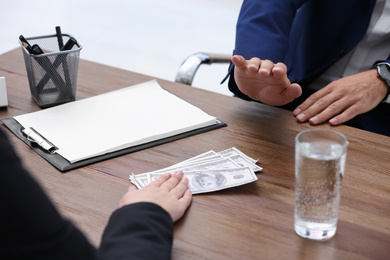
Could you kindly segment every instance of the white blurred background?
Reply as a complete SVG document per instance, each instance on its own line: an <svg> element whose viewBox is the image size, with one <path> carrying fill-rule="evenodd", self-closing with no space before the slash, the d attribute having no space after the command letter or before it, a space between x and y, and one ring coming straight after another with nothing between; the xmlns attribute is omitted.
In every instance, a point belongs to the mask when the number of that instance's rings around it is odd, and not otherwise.
<svg viewBox="0 0 390 260"><path fill-rule="evenodd" d="M108 1L98 0L69 0L65 1L51 0L38 0L34 1L22 0L0 0L1 5L0 26L0 54L19 47L18 40L19 34L28 37L55 34L55 26L61 26L62 33L70 34L76 38L83 47L80 58L168 80L174 81L177 70L184 59L194 52L209 52L231 54L234 48L235 28L242 0L112 0ZM220 81L226 75L228 64L201 65L198 71L192 85L201 88L224 94L231 95L226 84L220 85Z"/></svg>

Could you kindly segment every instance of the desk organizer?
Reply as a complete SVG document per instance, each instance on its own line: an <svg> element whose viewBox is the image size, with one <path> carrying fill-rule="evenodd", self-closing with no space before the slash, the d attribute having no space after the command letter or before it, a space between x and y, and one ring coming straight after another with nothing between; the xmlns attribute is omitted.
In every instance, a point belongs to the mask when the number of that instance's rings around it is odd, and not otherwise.
<svg viewBox="0 0 390 260"><path fill-rule="evenodd" d="M80 51L82 47L74 38L67 34L61 34L60 40L57 35L51 35L26 38L32 47L37 47L42 54L32 54L23 44L19 39L19 42L22 47L31 93L36 103L43 108L57 105L75 100L79 60ZM73 40L73 44L68 44L72 42Z"/></svg>

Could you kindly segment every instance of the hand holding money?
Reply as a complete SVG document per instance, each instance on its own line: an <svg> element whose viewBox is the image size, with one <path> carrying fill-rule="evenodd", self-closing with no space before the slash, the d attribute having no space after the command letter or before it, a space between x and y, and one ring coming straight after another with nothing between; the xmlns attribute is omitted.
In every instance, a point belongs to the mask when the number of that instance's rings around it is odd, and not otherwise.
<svg viewBox="0 0 390 260"><path fill-rule="evenodd" d="M256 163L257 161L247 156L237 149L235 147L219 152L210 151L163 169L157 171L145 173L137 175L132 174L130 177L131 182L139 189L144 187L159 177L168 172L175 172L181 170L188 179L189 181L189 188L193 194L210 192L238 186L258 180L255 172L263 170Z"/></svg>
<svg viewBox="0 0 390 260"><path fill-rule="evenodd" d="M168 212L174 222L183 216L184 213L190 204L192 196L190 191L188 189L188 180L180 170L174 174L166 173L161 176L146 187L138 191L133 185L129 188L128 192L124 195L120 201L120 206L123 206L140 202L149 202L158 205Z"/></svg>

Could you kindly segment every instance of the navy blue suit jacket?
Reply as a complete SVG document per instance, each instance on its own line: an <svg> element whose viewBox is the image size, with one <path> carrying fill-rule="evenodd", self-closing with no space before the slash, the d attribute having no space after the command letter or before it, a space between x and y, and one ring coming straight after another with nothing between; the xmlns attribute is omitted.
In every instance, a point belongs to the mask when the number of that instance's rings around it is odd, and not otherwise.
<svg viewBox="0 0 390 260"><path fill-rule="evenodd" d="M293 110L313 93L305 87L327 69L353 49L363 38L369 25L376 0L244 0L237 24L235 54L241 55L247 59L255 57L262 59L269 59L275 63L282 62L287 64L289 81L299 83L303 89L303 95L282 108ZM345 124L352 126L390 136L390 105L381 103L376 108L349 121ZM237 96L247 100L252 100L238 89L234 79L234 66L231 65L228 76L230 75L229 84L229 89ZM390 55L381 59L390 62ZM368 68L374 64L367 64Z"/></svg>
<svg viewBox="0 0 390 260"><path fill-rule="evenodd" d="M266 0L244 0L237 24L235 54L241 55L247 59L258 57L262 59L268 59L274 62L284 62L287 66L289 79L293 82L298 82L303 86L314 79L355 47L364 36L369 25L372 13L376 0ZM246 98L235 85L234 80L230 80L229 87L233 93L241 97ZM387 61L390 57L383 57Z"/></svg>

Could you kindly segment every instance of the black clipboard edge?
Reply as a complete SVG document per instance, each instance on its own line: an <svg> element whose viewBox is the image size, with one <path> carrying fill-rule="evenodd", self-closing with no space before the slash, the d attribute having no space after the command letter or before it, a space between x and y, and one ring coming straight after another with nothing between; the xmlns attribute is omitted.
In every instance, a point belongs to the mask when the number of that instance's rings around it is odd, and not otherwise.
<svg viewBox="0 0 390 260"><path fill-rule="evenodd" d="M165 138L143 144L123 149L95 157L76 162L72 164L67 160L58 154L52 154L42 149L37 145L28 141L26 136L22 132L22 126L13 118L7 118L2 120L5 126L12 132L20 139L30 147L38 154L54 166L59 170L63 172L80 167L122 155L145 149L191 136L206 132L224 127L228 125L218 120L218 123L209 126L196 129L186 132Z"/></svg>

